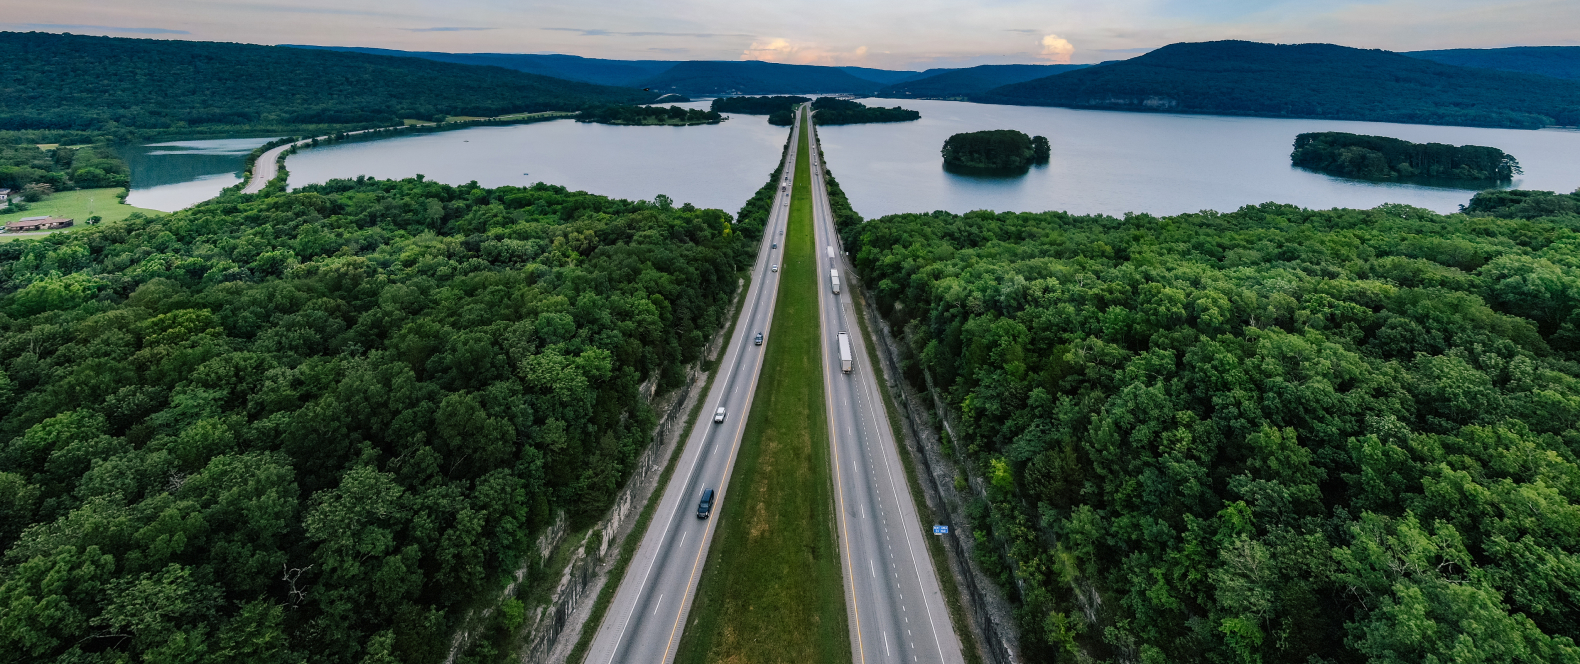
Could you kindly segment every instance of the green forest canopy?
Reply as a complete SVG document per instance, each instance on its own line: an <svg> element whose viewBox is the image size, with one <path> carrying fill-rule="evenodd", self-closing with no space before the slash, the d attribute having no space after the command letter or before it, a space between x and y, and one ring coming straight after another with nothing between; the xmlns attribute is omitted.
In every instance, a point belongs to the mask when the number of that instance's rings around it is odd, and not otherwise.
<svg viewBox="0 0 1580 664"><path fill-rule="evenodd" d="M870 107L855 101L828 97L821 97L812 102L815 123L819 125L833 125L871 123L897 122L917 120L921 117L919 112L899 107Z"/></svg>
<svg viewBox="0 0 1580 664"><path fill-rule="evenodd" d="M1316 118L1447 125L1523 128L1580 124L1580 83L1531 74L1453 66L1384 51L1356 49L1328 44L1267 44L1239 41L1172 44L1137 57L996 88L972 100L991 103L1233 115Z"/></svg>
<svg viewBox="0 0 1580 664"><path fill-rule="evenodd" d="M1291 158L1293 165L1335 175L1368 179L1400 179L1421 178L1482 181L1507 181L1522 172L1516 159L1497 148L1470 145L1456 146L1438 143L1420 144L1389 137L1362 135L1340 132L1302 133L1296 137Z"/></svg>
<svg viewBox="0 0 1580 664"><path fill-rule="evenodd" d="M208 127L275 129L311 125L392 124L403 118L427 119L436 115L491 116L527 111L578 110L589 105L650 102L655 93L574 82L499 68L438 62L422 59L229 43L112 38L62 34L0 32L0 130L69 130L122 139L154 130L190 130Z"/></svg>
<svg viewBox="0 0 1580 664"><path fill-rule="evenodd" d="M962 168L1001 170L1023 170L1035 163L1046 163L1052 154L1048 138L1041 136L1033 137L1016 130L988 130L955 134L946 139L941 151L945 165Z"/></svg>
<svg viewBox="0 0 1580 664"><path fill-rule="evenodd" d="M400 181L338 180L267 198L232 194L156 220L138 218L0 247L0 551L0 661L434 662L445 656L456 610L513 572L558 509L584 524L603 512L653 430L654 418L638 390L645 380L673 388L721 322L762 226L736 225L720 210L616 200L546 185L490 189L425 182L420 178Z"/></svg>
<svg viewBox="0 0 1580 664"><path fill-rule="evenodd" d="M129 166L107 146L61 147L46 151L33 144L0 144L0 187L16 190L34 182L49 184L56 192L80 188L125 187L129 185Z"/></svg>
<svg viewBox="0 0 1580 664"><path fill-rule="evenodd" d="M767 115L782 111L788 111L798 105L812 101L811 98L796 96L748 96L744 97L722 97L714 99L711 103L711 109L721 113L753 114Z"/></svg>
<svg viewBox="0 0 1580 664"><path fill-rule="evenodd" d="M1580 459L1580 215L1517 220L1439 214L1406 206L1319 211L1267 203L1229 213L1113 217L979 212L894 215L844 228L847 245L883 316L909 334L904 369L915 384L925 371L950 410L956 446L988 489L968 510L980 562L1017 602L1022 644L1030 660L1077 661L1076 655L1144 662L1554 662L1580 659Z"/></svg>

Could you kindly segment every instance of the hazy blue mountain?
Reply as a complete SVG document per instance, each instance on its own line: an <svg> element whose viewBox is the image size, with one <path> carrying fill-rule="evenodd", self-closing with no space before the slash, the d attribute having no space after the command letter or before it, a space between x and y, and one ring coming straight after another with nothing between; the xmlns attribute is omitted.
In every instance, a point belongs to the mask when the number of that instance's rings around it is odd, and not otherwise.
<svg viewBox="0 0 1580 664"><path fill-rule="evenodd" d="M1491 49L1457 49L1405 52L1404 55L1451 65L1482 68L1529 73L1580 81L1580 46L1532 46Z"/></svg>
<svg viewBox="0 0 1580 664"><path fill-rule="evenodd" d="M1427 124L1527 128L1580 122L1580 83L1545 76L1448 65L1386 51L1357 49L1328 44L1277 45L1238 41L1173 44L1134 58L995 88L973 99L995 103L1143 111L1359 120Z"/></svg>
<svg viewBox="0 0 1580 664"><path fill-rule="evenodd" d="M888 70L849 66L843 66L838 68L856 77L882 84L888 85L923 77L925 72Z"/></svg>
<svg viewBox="0 0 1580 664"><path fill-rule="evenodd" d="M296 48L341 51L403 57L409 57L463 64L497 66L524 72L564 79L606 85L626 86L664 71L676 65L678 61L648 60L609 60L558 54L445 53L441 52L417 52L375 48L297 45L281 45Z"/></svg>
<svg viewBox="0 0 1580 664"><path fill-rule="evenodd" d="M1009 65L982 65L963 69L945 70L931 70L939 73L892 84L878 91L875 96L899 98L969 98L1000 86L1032 80L1083 68L1090 65L1042 65L1013 64Z"/></svg>
<svg viewBox="0 0 1580 664"><path fill-rule="evenodd" d="M671 92L693 95L746 94L828 93L869 94L883 86L877 82L857 77L837 67L780 64L757 61L689 61L679 63L669 70L634 84L635 87L650 88L655 92Z"/></svg>

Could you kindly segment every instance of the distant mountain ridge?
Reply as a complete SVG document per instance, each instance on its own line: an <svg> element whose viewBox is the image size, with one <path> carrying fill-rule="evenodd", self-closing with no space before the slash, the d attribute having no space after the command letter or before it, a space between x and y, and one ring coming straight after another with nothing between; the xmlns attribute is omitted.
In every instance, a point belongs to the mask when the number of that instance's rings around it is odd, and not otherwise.
<svg viewBox="0 0 1580 664"><path fill-rule="evenodd" d="M634 87L649 88L653 91L706 95L743 95L788 93L869 94L883 87L881 83L858 77L838 67L782 64L758 61L686 61L650 78L634 83Z"/></svg>
<svg viewBox="0 0 1580 664"><path fill-rule="evenodd" d="M1007 65L982 65L968 68L944 70L928 70L936 73L918 77L890 85L879 90L874 96L894 98L968 99L1000 86L1032 80L1084 68L1091 65L1041 65L1011 64Z"/></svg>
<svg viewBox="0 0 1580 664"><path fill-rule="evenodd" d="M1528 73L1572 80L1580 80L1580 46L1527 46L1492 49L1453 49L1404 52L1403 55L1451 65Z"/></svg>
<svg viewBox="0 0 1580 664"><path fill-rule="evenodd" d="M1166 112L1335 119L1449 125L1524 128L1580 124L1580 83L1539 75L1448 65L1381 50L1364 50L1328 44L1275 45L1241 41L1172 44L1137 57L1001 87L973 97L974 101L1003 104Z"/></svg>
<svg viewBox="0 0 1580 664"><path fill-rule="evenodd" d="M674 66L678 61L646 60L609 60L559 54L450 53L421 51L408 51L374 48L281 44L285 47L316 50L326 50L423 59L461 64L494 66L563 79L604 85L629 87L633 83L662 72Z"/></svg>

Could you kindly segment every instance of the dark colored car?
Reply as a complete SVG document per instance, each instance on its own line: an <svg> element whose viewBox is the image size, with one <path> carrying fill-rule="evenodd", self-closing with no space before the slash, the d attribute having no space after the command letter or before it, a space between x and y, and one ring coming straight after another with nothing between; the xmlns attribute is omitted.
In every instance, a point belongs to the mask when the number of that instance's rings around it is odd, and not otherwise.
<svg viewBox="0 0 1580 664"><path fill-rule="evenodd" d="M703 490L697 513L698 518L708 518L713 508L715 493L714 489L706 488Z"/></svg>
<svg viewBox="0 0 1580 664"><path fill-rule="evenodd" d="M762 345L764 337L762 332L758 332L755 337L755 345Z"/></svg>

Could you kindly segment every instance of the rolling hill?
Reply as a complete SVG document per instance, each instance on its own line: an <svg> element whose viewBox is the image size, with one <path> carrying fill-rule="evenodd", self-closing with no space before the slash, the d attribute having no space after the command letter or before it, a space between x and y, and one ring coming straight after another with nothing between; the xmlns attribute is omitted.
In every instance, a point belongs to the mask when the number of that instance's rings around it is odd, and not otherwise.
<svg viewBox="0 0 1580 664"><path fill-rule="evenodd" d="M1032 80L1083 68L1090 65L1035 65L1013 64L1009 65L984 65L961 69L944 70L932 75L892 84L878 91L874 96L897 98L920 98L953 99L969 98L1000 86Z"/></svg>
<svg viewBox="0 0 1580 664"><path fill-rule="evenodd" d="M1238 41L1173 44L1134 58L992 89L974 100L1004 104L1231 115L1315 118L1429 124L1521 128L1580 123L1580 83L1536 75L1447 65L1386 51L1357 49L1327 44L1277 45Z"/></svg>
<svg viewBox="0 0 1580 664"><path fill-rule="evenodd" d="M1407 52L1403 55L1451 65L1528 73L1580 81L1580 46L1536 46L1492 49L1454 49Z"/></svg>
<svg viewBox="0 0 1580 664"><path fill-rule="evenodd" d="M427 118L438 114L487 116L526 111L576 110L590 105L649 102L655 95L638 90L594 85L499 68L438 62L424 59L228 43L112 38L59 34L0 32L0 130L75 130L118 135L145 130L189 130L206 127L253 129L397 122L400 118Z"/></svg>
<svg viewBox="0 0 1580 664"><path fill-rule="evenodd" d="M655 92L707 95L737 94L831 93L870 94L882 87L882 83L857 77L839 67L782 64L757 61L688 61L677 64L672 68L632 86L650 88Z"/></svg>
<svg viewBox="0 0 1580 664"><path fill-rule="evenodd" d="M420 52L357 47L281 45L292 48L325 50L417 58L462 64L495 66L545 76L610 86L625 86L660 73L674 66L677 61L651 60L609 60L558 54L449 53L439 52Z"/></svg>

